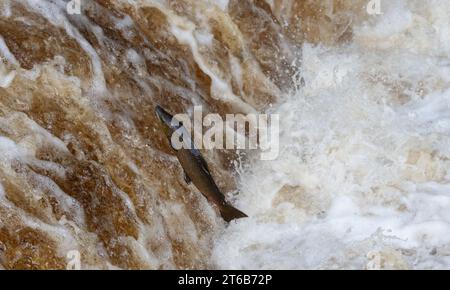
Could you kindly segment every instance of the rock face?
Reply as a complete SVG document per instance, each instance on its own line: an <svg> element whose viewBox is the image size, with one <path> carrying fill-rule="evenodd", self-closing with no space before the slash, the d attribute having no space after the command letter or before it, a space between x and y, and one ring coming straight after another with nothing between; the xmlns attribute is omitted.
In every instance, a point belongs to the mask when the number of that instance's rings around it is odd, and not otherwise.
<svg viewBox="0 0 450 290"><path fill-rule="evenodd" d="M357 0L351 7L346 1L293 1L233 0L229 1L189 0L143 1L107 0L81 1L81 14L68 15L64 0L5 0L0 6L0 269L66 269L72 251L79 251L82 268L166 269L179 268L211 268L210 254L215 235L225 226L213 209L195 189L185 184L181 168L171 152L154 113L157 103L174 113L189 112L193 105L202 105L206 111L220 114L261 112L281 98L296 82L295 73L301 65L300 47L304 40L332 45L352 38L349 13L360 8ZM206 156L219 185L226 193L235 189L232 161L235 157L234 152L209 152Z"/></svg>

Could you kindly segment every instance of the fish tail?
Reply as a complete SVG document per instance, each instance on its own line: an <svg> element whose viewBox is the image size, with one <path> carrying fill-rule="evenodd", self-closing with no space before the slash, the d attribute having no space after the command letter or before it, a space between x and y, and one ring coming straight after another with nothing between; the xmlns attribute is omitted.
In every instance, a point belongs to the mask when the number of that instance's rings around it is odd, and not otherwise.
<svg viewBox="0 0 450 290"><path fill-rule="evenodd" d="M230 205L226 204L228 205L225 205L220 208L220 212L223 219L227 222L229 222L235 219L237 219L247 217L247 215L239 210Z"/></svg>

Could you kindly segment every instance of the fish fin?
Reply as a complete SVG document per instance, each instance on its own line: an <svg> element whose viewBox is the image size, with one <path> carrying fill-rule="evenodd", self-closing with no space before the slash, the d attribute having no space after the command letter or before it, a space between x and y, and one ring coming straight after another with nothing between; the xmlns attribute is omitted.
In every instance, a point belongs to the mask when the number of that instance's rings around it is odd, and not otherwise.
<svg viewBox="0 0 450 290"><path fill-rule="evenodd" d="M227 222L229 222L235 219L243 218L248 217L247 215L239 210L228 204L224 204L220 209L220 213L223 219Z"/></svg>
<svg viewBox="0 0 450 290"><path fill-rule="evenodd" d="M184 171L184 179L185 181L188 185L192 183L192 182L191 178L187 175L186 171Z"/></svg>
<svg viewBox="0 0 450 290"><path fill-rule="evenodd" d="M217 190L217 194L224 200L225 200L225 196L220 190L215 182L214 178L213 177L210 172L210 171L206 162L201 155L196 156L196 157L200 163L201 169L205 175L209 177L211 181L216 188Z"/></svg>
<svg viewBox="0 0 450 290"><path fill-rule="evenodd" d="M208 165L205 160L201 154L199 150L191 150L191 151L197 160L201 167L203 172L210 177L211 177L211 174Z"/></svg>

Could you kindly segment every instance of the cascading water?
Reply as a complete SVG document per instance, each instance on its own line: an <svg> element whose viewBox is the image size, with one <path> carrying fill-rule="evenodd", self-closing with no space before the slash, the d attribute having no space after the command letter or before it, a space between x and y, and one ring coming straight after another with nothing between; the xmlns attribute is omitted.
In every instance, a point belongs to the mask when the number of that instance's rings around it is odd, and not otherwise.
<svg viewBox="0 0 450 290"><path fill-rule="evenodd" d="M446 0L408 0L380 1L380 14L367 12L368 1L321 0L81 0L79 13L69 14L65 0L2 0L0 10L0 269L65 269L74 251L80 254L81 268L196 269L318 269L338 268L365 269L450 268L450 25L450 8ZM153 110L157 104L174 113L192 113L195 105L217 114L262 112L280 115L280 153L274 161L260 160L251 152L240 153L228 150L208 150L203 153L218 184L232 203L250 216L226 225L195 187L186 184L178 161L173 155Z"/></svg>

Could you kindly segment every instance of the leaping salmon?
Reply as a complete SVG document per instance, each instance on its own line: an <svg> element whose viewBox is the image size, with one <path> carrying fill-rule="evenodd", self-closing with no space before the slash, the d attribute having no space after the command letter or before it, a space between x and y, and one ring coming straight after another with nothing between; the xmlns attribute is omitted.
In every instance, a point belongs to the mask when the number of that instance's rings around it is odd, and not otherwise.
<svg viewBox="0 0 450 290"><path fill-rule="evenodd" d="M164 126L164 133L169 138L169 142L174 150L179 161L184 171L185 177L185 181L189 184L192 182L195 186L203 195L210 202L219 210L222 217L225 221L229 222L235 219L247 217L247 215L235 208L226 201L224 194L220 191L211 175L206 162L199 151L195 146L188 134L183 135L183 142L189 145L180 149L176 149L172 144L171 139L174 133L184 129L183 124L177 120L160 106L156 106L155 111L158 117Z"/></svg>

